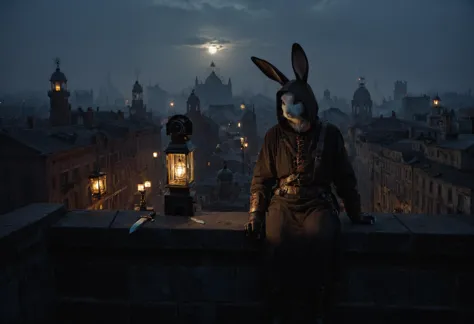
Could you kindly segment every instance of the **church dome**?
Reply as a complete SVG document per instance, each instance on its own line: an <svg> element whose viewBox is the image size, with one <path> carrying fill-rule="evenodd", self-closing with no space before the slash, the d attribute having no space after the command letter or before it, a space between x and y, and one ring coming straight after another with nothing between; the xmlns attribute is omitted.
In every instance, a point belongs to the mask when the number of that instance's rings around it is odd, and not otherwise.
<svg viewBox="0 0 474 324"><path fill-rule="evenodd" d="M232 182L233 180L233 172L229 169L228 169L226 164L224 164L224 167L220 170L218 171L217 175L217 179L222 182Z"/></svg>
<svg viewBox="0 0 474 324"><path fill-rule="evenodd" d="M142 87L138 81L138 80L134 83L132 91L135 93L141 93L143 92L143 88Z"/></svg>
<svg viewBox="0 0 474 324"><path fill-rule="evenodd" d="M59 82L63 83L67 82L67 79L65 75L62 71L61 72L59 66L53 73L50 78L50 82Z"/></svg>
<svg viewBox="0 0 474 324"><path fill-rule="evenodd" d="M215 72L216 71L212 71L210 75L206 78L205 83L207 85L213 85L217 84L222 85L222 81L217 75Z"/></svg>
<svg viewBox="0 0 474 324"><path fill-rule="evenodd" d="M192 90L192 91L187 100L188 105L190 105L194 106L199 105L200 101L199 97L195 95L195 90Z"/></svg>
<svg viewBox="0 0 474 324"><path fill-rule="evenodd" d="M353 97L353 101L358 102L371 102L371 97L370 93L364 85L363 84L359 86L359 87L354 93Z"/></svg>

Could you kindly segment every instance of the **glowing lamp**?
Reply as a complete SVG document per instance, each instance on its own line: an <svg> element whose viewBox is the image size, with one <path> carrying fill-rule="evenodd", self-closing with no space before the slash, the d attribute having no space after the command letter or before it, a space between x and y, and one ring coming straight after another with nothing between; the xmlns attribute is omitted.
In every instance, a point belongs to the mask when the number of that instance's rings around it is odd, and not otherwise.
<svg viewBox="0 0 474 324"><path fill-rule="evenodd" d="M158 152L153 152L153 158L157 158L158 156Z"/></svg>
<svg viewBox="0 0 474 324"><path fill-rule="evenodd" d="M93 197L98 198L102 197L106 192L107 187L106 186L106 173L102 172L96 171L89 176L89 184L91 192Z"/></svg>
<svg viewBox="0 0 474 324"><path fill-rule="evenodd" d="M170 102L170 107L174 107L174 105L175 105L173 101Z"/></svg>
<svg viewBox="0 0 474 324"><path fill-rule="evenodd" d="M240 106L240 107L243 111L246 107L245 104L242 103Z"/></svg>
<svg viewBox="0 0 474 324"><path fill-rule="evenodd" d="M138 184L137 187L137 191L140 192L144 192L145 190L145 185L143 184Z"/></svg>
<svg viewBox="0 0 474 324"><path fill-rule="evenodd" d="M241 127L241 123L239 121L238 123L238 127L240 128Z"/></svg>
<svg viewBox="0 0 474 324"><path fill-rule="evenodd" d="M438 97L440 96L436 96L433 100L433 105L435 106L439 106L439 105L441 101L442 100Z"/></svg>
<svg viewBox="0 0 474 324"><path fill-rule="evenodd" d="M194 213L194 192L192 188L194 184L195 177L194 172L194 148L190 140L192 133L192 123L190 119L183 115L175 115L169 119L166 125L166 131L167 135L171 136L171 140L165 151L167 166L167 185L169 192L165 197L165 214L170 215L192 216Z"/></svg>
<svg viewBox="0 0 474 324"><path fill-rule="evenodd" d="M61 84L58 82L56 82L54 86L54 90L57 92L61 91Z"/></svg>
<svg viewBox="0 0 474 324"><path fill-rule="evenodd" d="M149 181L145 181L144 184L144 186L146 189L151 188L151 182Z"/></svg>

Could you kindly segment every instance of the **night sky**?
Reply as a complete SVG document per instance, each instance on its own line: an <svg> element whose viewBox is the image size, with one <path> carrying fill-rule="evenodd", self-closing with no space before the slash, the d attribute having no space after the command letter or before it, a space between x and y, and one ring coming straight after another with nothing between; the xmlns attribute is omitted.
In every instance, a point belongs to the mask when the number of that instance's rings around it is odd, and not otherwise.
<svg viewBox="0 0 474 324"><path fill-rule="evenodd" d="M54 69L53 58L59 56L62 61L62 68L70 81L70 87L76 89L98 88L105 80L109 71L119 89L127 95L139 71L140 80L145 84L158 83L168 91L178 91L193 84L196 74L202 79L207 75L209 63L214 60L224 78L232 77L235 93L246 91L271 93L276 86L266 79L249 60L252 55L265 58L291 76L290 50L292 42L298 42L306 49L310 62L310 82L320 96L326 86L336 95L349 97L355 88L358 76L365 76L372 92L376 81L380 93L391 95L394 79L408 80L409 91L415 93L433 90L451 90L466 91L474 86L474 0L301 0L93 0L1 0L0 5L0 42L1 46L0 77L0 92L18 91L24 89L47 90L49 76ZM220 50L214 55L210 55L207 49L212 42Z"/></svg>

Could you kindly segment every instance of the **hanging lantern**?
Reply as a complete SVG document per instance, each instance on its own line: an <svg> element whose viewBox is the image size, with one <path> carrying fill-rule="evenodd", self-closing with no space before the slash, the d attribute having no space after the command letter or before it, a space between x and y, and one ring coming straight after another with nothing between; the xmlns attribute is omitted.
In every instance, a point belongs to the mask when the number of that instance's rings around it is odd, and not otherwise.
<svg viewBox="0 0 474 324"><path fill-rule="evenodd" d="M167 169L167 186L169 189L169 194L165 195L165 214L170 215L175 215L192 216L194 213L194 205L193 196L194 192L191 191L195 178L194 171L194 148L190 140L192 133L192 123L190 119L183 115L175 115L169 119L166 128L167 135L171 135L171 140L165 151L166 155Z"/></svg>
<svg viewBox="0 0 474 324"><path fill-rule="evenodd" d="M91 192L93 197L98 198L99 198L106 194L106 173L98 171L93 172L89 177L89 183Z"/></svg>

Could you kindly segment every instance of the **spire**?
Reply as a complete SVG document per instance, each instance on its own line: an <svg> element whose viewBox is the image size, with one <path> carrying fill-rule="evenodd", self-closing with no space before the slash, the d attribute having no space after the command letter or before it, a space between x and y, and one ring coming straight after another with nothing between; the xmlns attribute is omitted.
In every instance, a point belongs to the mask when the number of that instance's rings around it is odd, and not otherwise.
<svg viewBox="0 0 474 324"><path fill-rule="evenodd" d="M196 75L195 81L195 85L198 85L198 78Z"/></svg>
<svg viewBox="0 0 474 324"><path fill-rule="evenodd" d="M228 86L232 86L231 78L229 78L228 81Z"/></svg>
<svg viewBox="0 0 474 324"><path fill-rule="evenodd" d="M56 71L60 71L60 62L61 62L59 57L56 57L54 60L54 62L56 66Z"/></svg>

